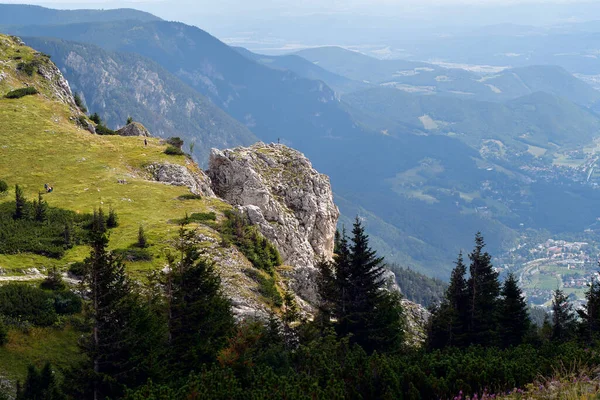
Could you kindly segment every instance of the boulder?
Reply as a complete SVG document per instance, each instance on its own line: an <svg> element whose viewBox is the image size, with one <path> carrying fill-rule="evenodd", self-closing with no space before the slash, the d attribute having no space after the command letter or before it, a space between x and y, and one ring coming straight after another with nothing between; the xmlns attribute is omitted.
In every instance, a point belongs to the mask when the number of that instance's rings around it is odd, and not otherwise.
<svg viewBox="0 0 600 400"><path fill-rule="evenodd" d="M117 134L121 136L135 136L150 137L151 135L147 128L143 127L145 126L140 123L136 122L131 122L124 127L116 131Z"/></svg>

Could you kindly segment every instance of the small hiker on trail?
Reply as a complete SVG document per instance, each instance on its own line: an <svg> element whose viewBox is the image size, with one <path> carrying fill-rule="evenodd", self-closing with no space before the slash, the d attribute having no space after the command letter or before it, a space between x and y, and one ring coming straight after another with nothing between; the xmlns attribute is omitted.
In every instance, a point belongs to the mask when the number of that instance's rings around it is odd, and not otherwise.
<svg viewBox="0 0 600 400"><path fill-rule="evenodd" d="M147 139L144 139L144 145L147 146L148 142L147 144Z"/></svg>

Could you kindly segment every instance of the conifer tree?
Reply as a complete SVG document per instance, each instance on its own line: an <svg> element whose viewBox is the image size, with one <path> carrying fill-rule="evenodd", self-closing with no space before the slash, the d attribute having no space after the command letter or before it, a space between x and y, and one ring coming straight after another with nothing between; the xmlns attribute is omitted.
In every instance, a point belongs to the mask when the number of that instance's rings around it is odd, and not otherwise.
<svg viewBox="0 0 600 400"><path fill-rule="evenodd" d="M46 219L48 205L47 207L47 202L43 200L42 194L40 191L38 194L38 200L34 202L34 217L36 221L40 222L44 222Z"/></svg>
<svg viewBox="0 0 600 400"><path fill-rule="evenodd" d="M148 246L148 244L144 229L142 225L140 225L138 230L137 247L142 248L147 248Z"/></svg>
<svg viewBox="0 0 600 400"><path fill-rule="evenodd" d="M451 275L450 283L446 291L444 300L440 305L433 310L429 326L428 341L429 348L442 348L448 346L462 346L466 345L468 341L467 334L467 322L468 290L466 276L466 268L463 257L461 252L458 257Z"/></svg>
<svg viewBox="0 0 600 400"><path fill-rule="evenodd" d="M26 200L22 189L19 185L15 185L15 208L14 219L21 219L25 217L26 209Z"/></svg>
<svg viewBox="0 0 600 400"><path fill-rule="evenodd" d="M469 295L468 311L469 331L469 340L472 344L491 345L496 343L497 339L500 286L498 279L498 274L493 268L491 261L491 257L488 253L483 251L485 244L484 240L481 234L477 233L475 240L475 248L469 256L471 262L470 267L470 277L468 281Z"/></svg>
<svg viewBox="0 0 600 400"><path fill-rule="evenodd" d="M88 272L86 279L90 292L90 307L89 314L91 318L92 334L83 349L91 361L91 371L87 371L87 381L93 386L83 390L88 393L95 399L102 399L106 397L118 397L126 385L134 386L143 382L153 375L157 356L156 350L161 339L161 329L153 315L132 291L131 284L126 276L124 264L107 250L108 240L105 232L104 217L101 210L94 213L92 236L92 248L90 256L87 260Z"/></svg>
<svg viewBox="0 0 600 400"><path fill-rule="evenodd" d="M384 289L385 283L383 279L384 269L383 258L377 256L375 251L370 248L368 237L358 217L353 226L352 236L349 251L345 249L344 238L340 244L340 253L336 260L336 277L341 300L338 304L337 315L339 323L339 330L342 336L352 334L352 340L359 344L369 353L375 350L388 351L397 350L402 341L403 331L403 319L399 296Z"/></svg>
<svg viewBox="0 0 600 400"><path fill-rule="evenodd" d="M114 228L118 226L118 218L117 214L114 209L111 206L109 209L109 214L107 219L106 220L106 224L107 228Z"/></svg>
<svg viewBox="0 0 600 400"><path fill-rule="evenodd" d="M529 317L527 304L520 289L516 278L514 274L510 273L504 283L502 289L501 311L500 314L500 328L502 343L504 347L520 345L531 326L531 322Z"/></svg>
<svg viewBox="0 0 600 400"><path fill-rule="evenodd" d="M556 289L552 305L552 339L554 341L561 342L568 341L573 335L576 321L572 306L569 302L567 297L563 291L559 289Z"/></svg>
<svg viewBox="0 0 600 400"><path fill-rule="evenodd" d="M583 308L577 311L581 319L580 328L580 333L583 340L592 341L597 337L600 332L600 283L595 279L593 279L588 290L585 295L587 301Z"/></svg>
<svg viewBox="0 0 600 400"><path fill-rule="evenodd" d="M197 246L193 243L194 236L193 232L185 230L182 225L177 247L180 253L179 261L175 262L172 257L169 280L169 326L171 371L176 374L186 374L193 370L199 370L202 364L214 361L219 351L226 345L228 337L232 334L234 327L234 321L230 301L223 293L221 289L221 280L214 268L214 264L202 257Z"/></svg>

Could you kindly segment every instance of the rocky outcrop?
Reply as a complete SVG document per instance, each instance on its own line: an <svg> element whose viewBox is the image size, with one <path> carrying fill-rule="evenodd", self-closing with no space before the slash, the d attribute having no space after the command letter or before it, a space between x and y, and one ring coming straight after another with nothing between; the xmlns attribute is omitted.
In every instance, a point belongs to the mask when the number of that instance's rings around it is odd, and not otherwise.
<svg viewBox="0 0 600 400"><path fill-rule="evenodd" d="M329 258L333 255L334 238L339 211L333 202L333 195L328 177L317 172L303 154L283 145L258 143L250 147L230 149L222 151L213 149L210 156L208 173L215 193L228 202L244 210L252 223L258 226L260 230L278 249L281 254L285 264L297 267L314 267L316 260L321 257Z"/></svg>
<svg viewBox="0 0 600 400"><path fill-rule="evenodd" d="M407 343L413 346L420 346L425 342L427 335L427 324L432 314L423 306L405 299L402 299L402 308L404 312L406 325L405 330Z"/></svg>
<svg viewBox="0 0 600 400"><path fill-rule="evenodd" d="M141 123L135 122L131 122L122 128L116 131L116 134L123 136L132 136L151 137L150 132Z"/></svg>
<svg viewBox="0 0 600 400"><path fill-rule="evenodd" d="M53 96L58 100L70 106L74 110L78 110L70 87L68 82L55 64L48 59L41 63L40 64L37 69L38 74L48 82ZM46 58L39 53L35 54L39 58Z"/></svg>
<svg viewBox="0 0 600 400"><path fill-rule="evenodd" d="M151 173L154 180L160 182L176 186L185 186L189 188L192 193L199 195L214 197L215 195L211 188L210 179L194 164L188 161L188 166L179 165L166 162L164 163L153 163L145 167Z"/></svg>
<svg viewBox="0 0 600 400"><path fill-rule="evenodd" d="M293 266L291 271L285 274L290 280L290 288L301 297L305 309L310 309L309 304L317 304L316 274L315 262L320 258L331 258L333 254L334 238L339 211L333 202L333 195L328 177L317 172L303 154L283 145L258 143L248 148L241 147L221 151L213 149L210 156L208 173L215 193L247 215L250 221L259 228L262 234L276 246L282 257L285 265Z"/></svg>

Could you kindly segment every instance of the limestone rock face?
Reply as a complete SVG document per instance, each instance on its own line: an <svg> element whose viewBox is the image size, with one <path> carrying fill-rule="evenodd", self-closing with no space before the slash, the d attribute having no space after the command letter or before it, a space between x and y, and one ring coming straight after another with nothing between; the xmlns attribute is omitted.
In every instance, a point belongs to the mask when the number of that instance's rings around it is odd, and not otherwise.
<svg viewBox="0 0 600 400"><path fill-rule="evenodd" d="M316 259L322 257L331 258L333 254L334 238L339 212L333 201L333 195L328 177L317 172L303 154L283 145L258 143L248 148L240 147L223 151L212 149L209 164L208 174L211 179L214 192L220 197L233 205L238 206L247 214L251 222L259 227L261 233L277 247L286 265L314 268Z"/></svg>
<svg viewBox="0 0 600 400"><path fill-rule="evenodd" d="M214 197L214 193L211 188L210 180L195 164L188 162L190 165L186 166L169 163L152 163L145 168L152 174L154 180L176 186L185 186L189 188L192 193L199 195Z"/></svg>
<svg viewBox="0 0 600 400"><path fill-rule="evenodd" d="M117 134L121 136L134 136L151 137L150 132L141 123L135 122L131 122L133 123L128 124L124 127L116 131Z"/></svg>

